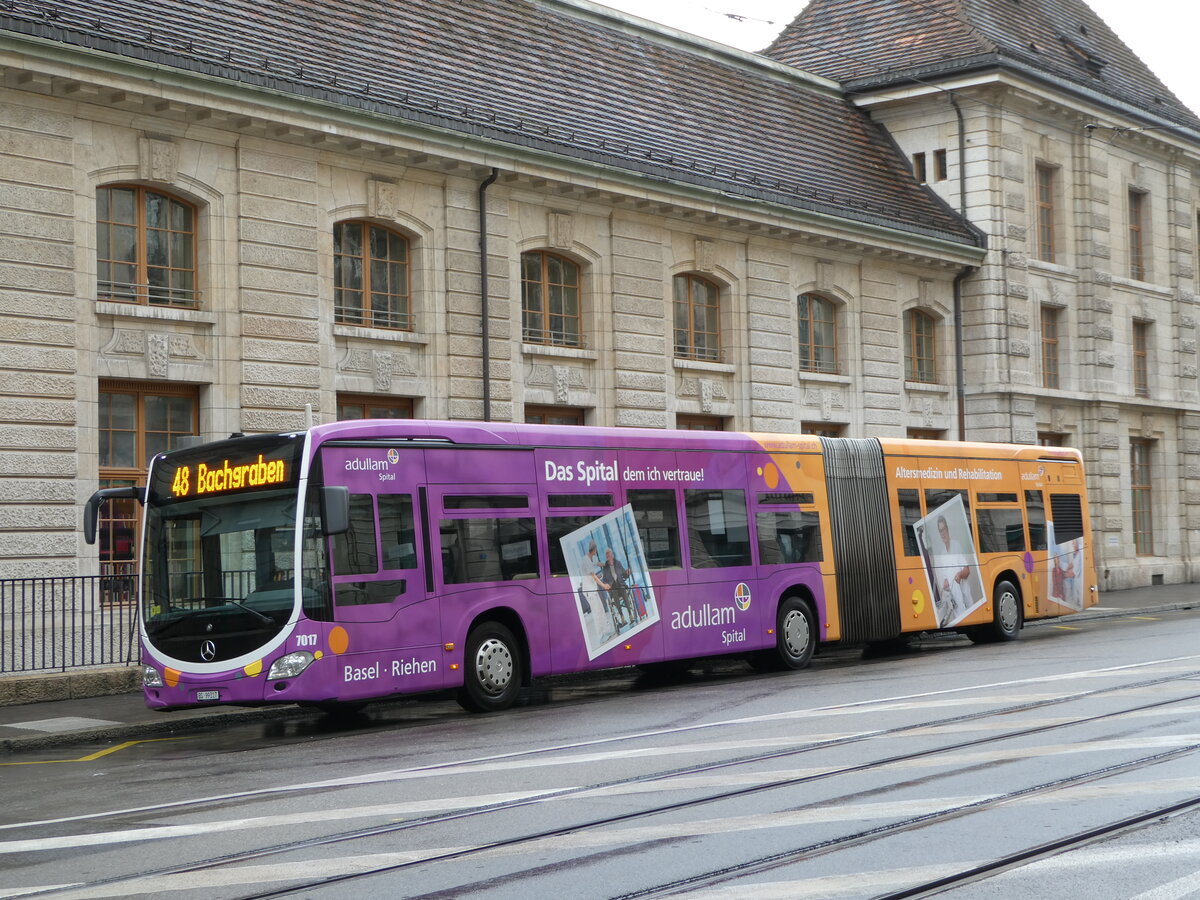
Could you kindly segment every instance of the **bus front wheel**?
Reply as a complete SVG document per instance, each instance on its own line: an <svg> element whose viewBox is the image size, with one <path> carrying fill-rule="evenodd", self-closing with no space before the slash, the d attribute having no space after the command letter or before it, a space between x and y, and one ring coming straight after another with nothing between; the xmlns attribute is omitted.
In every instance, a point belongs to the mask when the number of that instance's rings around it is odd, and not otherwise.
<svg viewBox="0 0 1200 900"><path fill-rule="evenodd" d="M509 628L498 622L484 622L473 629L467 640L464 664L464 685L458 696L458 703L471 712L493 712L505 709L513 704L520 690L523 674L523 659L519 644Z"/></svg>
<svg viewBox="0 0 1200 900"><path fill-rule="evenodd" d="M1018 588L1009 580L1002 580L996 584L993 594L993 622L972 628L968 633L968 638L977 643L992 643L1012 641L1017 639L1023 624L1023 613L1021 597Z"/></svg>
<svg viewBox="0 0 1200 900"><path fill-rule="evenodd" d="M781 668L795 670L807 667L810 663L816 647L817 635L816 619L810 604L798 597L788 597L780 606L777 614L776 633L778 662Z"/></svg>

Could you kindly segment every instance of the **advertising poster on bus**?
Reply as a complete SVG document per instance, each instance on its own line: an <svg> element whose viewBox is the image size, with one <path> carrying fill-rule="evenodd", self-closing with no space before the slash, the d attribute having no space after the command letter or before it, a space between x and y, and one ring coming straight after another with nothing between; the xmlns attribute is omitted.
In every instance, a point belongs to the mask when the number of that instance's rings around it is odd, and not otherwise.
<svg viewBox="0 0 1200 900"><path fill-rule="evenodd" d="M626 505L572 532L560 540L575 595L577 609L590 660L594 659L635 634L658 622L660 617L632 508Z"/></svg>
<svg viewBox="0 0 1200 900"><path fill-rule="evenodd" d="M923 559L938 622L940 628L952 627L981 605L986 598L965 508L961 496L957 494L913 525Z"/></svg>
<svg viewBox="0 0 1200 900"><path fill-rule="evenodd" d="M1049 598L1054 602L1076 611L1083 611L1083 577L1084 555L1083 538L1079 537L1061 544L1056 544L1053 523L1047 521L1048 563L1048 572Z"/></svg>

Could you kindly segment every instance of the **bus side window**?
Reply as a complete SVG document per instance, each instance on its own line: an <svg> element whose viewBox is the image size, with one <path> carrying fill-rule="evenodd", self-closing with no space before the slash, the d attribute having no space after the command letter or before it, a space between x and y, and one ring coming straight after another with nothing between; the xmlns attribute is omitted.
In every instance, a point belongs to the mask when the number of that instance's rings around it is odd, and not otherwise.
<svg viewBox="0 0 1200 900"><path fill-rule="evenodd" d="M372 574L378 570L375 524L375 510L372 496L368 494L351 494L350 499L350 528L346 533L333 536L333 575Z"/></svg>
<svg viewBox="0 0 1200 900"><path fill-rule="evenodd" d="M672 569L681 567L678 519L675 490L630 490L626 496L633 511L649 569Z"/></svg>
<svg viewBox="0 0 1200 900"><path fill-rule="evenodd" d="M1047 549L1045 510L1044 509L1044 497L1042 491L1026 490L1025 497L1030 543L1030 549L1034 551L1043 551Z"/></svg>
<svg viewBox="0 0 1200 900"><path fill-rule="evenodd" d="M378 498L380 536L384 570L405 570L417 568L416 537L415 533L412 494L381 494Z"/></svg>
<svg viewBox="0 0 1200 900"><path fill-rule="evenodd" d="M1012 552L1022 552L1026 549L1024 527L1020 510L1016 508L978 508L977 513L977 530L979 541L979 549L981 553Z"/></svg>
<svg viewBox="0 0 1200 900"><path fill-rule="evenodd" d="M907 557L917 557L921 555L914 528L915 524L921 520L922 514L919 491L915 489L902 489L897 489L897 502L900 515L903 537L903 554Z"/></svg>
<svg viewBox="0 0 1200 900"><path fill-rule="evenodd" d="M443 567L443 583L448 584L476 583L538 578L536 525L534 519L528 517L514 518L480 517L481 518L441 519L439 527L441 539Z"/></svg>
<svg viewBox="0 0 1200 900"><path fill-rule="evenodd" d="M745 495L741 490L686 490L685 496L691 568L712 568L751 565L751 557Z"/></svg>
<svg viewBox="0 0 1200 900"><path fill-rule="evenodd" d="M819 516L815 511L787 510L767 512L759 511L756 515L760 560L763 565L821 562L823 557Z"/></svg>
<svg viewBox="0 0 1200 900"><path fill-rule="evenodd" d="M570 574L565 558L561 542L562 538L595 521L598 516L588 515L572 516L549 517L545 520L547 534L550 575L554 577L564 577Z"/></svg>
<svg viewBox="0 0 1200 900"><path fill-rule="evenodd" d="M1054 527L1054 539L1057 544L1062 545L1083 536L1083 521L1081 500L1079 494L1057 494L1051 493L1050 498L1051 502L1052 520Z"/></svg>

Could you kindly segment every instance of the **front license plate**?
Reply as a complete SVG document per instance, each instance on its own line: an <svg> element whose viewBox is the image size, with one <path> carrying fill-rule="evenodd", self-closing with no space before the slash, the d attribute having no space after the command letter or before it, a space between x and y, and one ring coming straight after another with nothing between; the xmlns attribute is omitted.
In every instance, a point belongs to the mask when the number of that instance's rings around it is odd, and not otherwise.
<svg viewBox="0 0 1200 900"><path fill-rule="evenodd" d="M196 695L197 701L215 701L219 699L219 691L215 690L208 690L204 691L198 691Z"/></svg>

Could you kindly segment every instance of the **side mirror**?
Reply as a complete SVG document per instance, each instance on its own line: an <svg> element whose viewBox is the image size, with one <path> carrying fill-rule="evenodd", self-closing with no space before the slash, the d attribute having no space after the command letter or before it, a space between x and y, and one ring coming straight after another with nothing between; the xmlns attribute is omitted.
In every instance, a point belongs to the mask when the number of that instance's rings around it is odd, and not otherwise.
<svg viewBox="0 0 1200 900"><path fill-rule="evenodd" d="M348 487L327 485L320 488L320 503L323 534L330 536L344 534L350 530L350 516L349 491Z"/></svg>
<svg viewBox="0 0 1200 900"><path fill-rule="evenodd" d="M88 500L85 507L83 524L85 542L90 545L95 543L98 524L99 509L104 502L111 499L135 499L144 506L146 498L146 488L134 486L125 486L98 490Z"/></svg>

